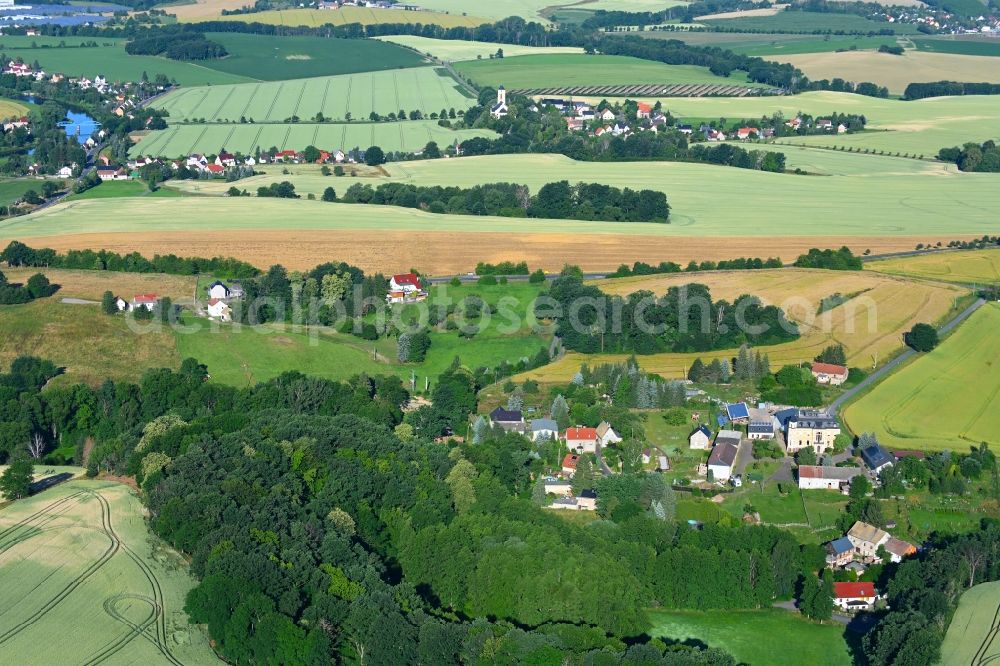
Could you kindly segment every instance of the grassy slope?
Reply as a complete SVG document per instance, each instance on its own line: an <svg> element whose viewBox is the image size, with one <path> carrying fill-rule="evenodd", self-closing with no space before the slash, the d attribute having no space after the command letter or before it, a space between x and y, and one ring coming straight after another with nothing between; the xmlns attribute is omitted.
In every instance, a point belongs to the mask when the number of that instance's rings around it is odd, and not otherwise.
<svg viewBox="0 0 1000 666"><path fill-rule="evenodd" d="M668 65L625 56L560 54L556 55L528 55L499 59L470 61L457 64L456 69L480 85L495 86L503 85L509 88L542 88L568 86L646 84L682 84L699 83L729 85L750 85L740 71L728 77L715 76L707 68L687 65Z"/></svg>
<svg viewBox="0 0 1000 666"><path fill-rule="evenodd" d="M207 637L200 628L189 624L183 612L184 597L194 583L180 555L148 533L143 508L134 493L126 486L108 481L71 481L33 497L16 502L0 510L0 529L6 532L0 539L0 584L4 591L4 612L0 620L0 631L5 632L4 655L7 663L59 663L70 653L84 658L108 650L106 657L115 663L164 663L163 646L180 664L220 664L210 648ZM146 630L141 638L122 643L127 628L107 610L120 613L129 622L139 624L149 618L153 604L160 606L162 620ZM45 603L56 599L76 579L83 583L42 616L35 616ZM6 631L34 618L40 620L10 634ZM105 557L113 538L124 546ZM52 504L79 492L83 493L56 507ZM101 511L107 511L108 527L102 527ZM6 531L24 519L25 529Z"/></svg>
<svg viewBox="0 0 1000 666"><path fill-rule="evenodd" d="M765 32L770 31L792 31L811 32L817 30L875 32L889 27L898 34L914 34L918 31L913 24L891 24L873 21L856 15L793 11L782 11L772 16L751 16L735 18L699 20L699 21L717 28Z"/></svg>
<svg viewBox="0 0 1000 666"><path fill-rule="evenodd" d="M41 192L41 186L42 182L34 178L17 178L15 179L6 179L0 180L0 205L7 205L22 197L29 190L35 190L37 194Z"/></svg>
<svg viewBox="0 0 1000 666"><path fill-rule="evenodd" d="M485 18L461 15L450 15L426 11L416 12L392 9L374 9L359 7L344 7L336 10L319 10L309 9L275 10L241 15L219 16L193 16L182 19L190 22L217 21L253 22L273 25L319 27L326 24L341 25L356 23L367 25L383 23L404 23L417 22L427 25L440 25L444 27L473 27L490 21Z"/></svg>
<svg viewBox="0 0 1000 666"><path fill-rule="evenodd" d="M1000 56L1000 42L990 36L942 36L917 38L913 40L918 50L939 53L950 53L970 55L989 56L995 57Z"/></svg>
<svg viewBox="0 0 1000 666"><path fill-rule="evenodd" d="M4 119L22 116L28 112L28 106L18 101L0 98L0 119Z"/></svg>
<svg viewBox="0 0 1000 666"><path fill-rule="evenodd" d="M760 57L784 54L824 52L851 48L864 49L876 48L880 45L896 45L897 41L895 36L872 37L847 35L804 35L776 33L770 34L730 33L714 32L649 32L639 33L646 38L677 39L689 44L715 46L728 49L741 54Z"/></svg>
<svg viewBox="0 0 1000 666"><path fill-rule="evenodd" d="M995 639L996 615L1000 599L1000 582L991 582L978 585L964 592L960 599L958 608L953 618L941 648L941 666L965 666L972 663L983 663L995 659L1000 653L1000 646Z"/></svg>
<svg viewBox="0 0 1000 666"><path fill-rule="evenodd" d="M1000 358L994 334L1000 324L1000 305L988 304L975 313L935 350L915 360L880 383L871 391L845 409L843 417L853 432L875 432L882 443L890 447L926 450L964 449L968 446L995 439L995 434L1000 427Z"/></svg>
<svg viewBox="0 0 1000 666"><path fill-rule="evenodd" d="M388 35L374 38L379 40L397 44L445 61L475 60L479 58L487 59L497 52L498 48L502 48L505 56L514 56L546 54L583 53L582 47L536 47L463 40L442 40L410 35Z"/></svg>
<svg viewBox="0 0 1000 666"><path fill-rule="evenodd" d="M884 260L867 264L865 269L889 274L963 283L995 284L1000 282L1000 249L988 249L952 252L933 253L917 256Z"/></svg>
<svg viewBox="0 0 1000 666"><path fill-rule="evenodd" d="M845 666L852 663L845 639L843 626L834 622L823 625L810 622L793 613L778 608L758 611L711 611L707 612L681 611L649 611L653 624L652 635L680 641L691 639L726 650L740 662L755 666L763 666L775 663L808 666Z"/></svg>
<svg viewBox="0 0 1000 666"><path fill-rule="evenodd" d="M65 199L69 201L76 200L101 199L143 197L168 198L183 196L182 191L161 187L155 191L150 191L146 183L141 181L108 181L78 194L73 194Z"/></svg>

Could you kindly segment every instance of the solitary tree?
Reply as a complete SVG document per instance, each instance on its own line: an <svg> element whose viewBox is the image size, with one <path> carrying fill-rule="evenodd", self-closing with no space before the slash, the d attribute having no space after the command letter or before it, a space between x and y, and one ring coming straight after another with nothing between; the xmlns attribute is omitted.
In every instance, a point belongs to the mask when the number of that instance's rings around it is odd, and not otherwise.
<svg viewBox="0 0 1000 666"><path fill-rule="evenodd" d="M118 314L118 309L114 295L111 291L105 291L102 297L102 310L105 314L109 315Z"/></svg>
<svg viewBox="0 0 1000 666"><path fill-rule="evenodd" d="M322 200L325 202L335 202L337 197L336 198L336 193L333 187L326 187L322 195Z"/></svg>
<svg viewBox="0 0 1000 666"><path fill-rule="evenodd" d="M907 345L919 352L928 352L935 348L939 341L937 332L933 326L925 323L918 323L909 331L904 335L904 340Z"/></svg>
<svg viewBox="0 0 1000 666"><path fill-rule="evenodd" d="M377 166L385 163L386 159L383 150L377 146L371 146L365 153L365 163L370 166Z"/></svg>
<svg viewBox="0 0 1000 666"><path fill-rule="evenodd" d="M12 461L8 468L0 476L0 492L8 499L19 499L25 497L29 494L33 475L33 464L29 458L19 457Z"/></svg>

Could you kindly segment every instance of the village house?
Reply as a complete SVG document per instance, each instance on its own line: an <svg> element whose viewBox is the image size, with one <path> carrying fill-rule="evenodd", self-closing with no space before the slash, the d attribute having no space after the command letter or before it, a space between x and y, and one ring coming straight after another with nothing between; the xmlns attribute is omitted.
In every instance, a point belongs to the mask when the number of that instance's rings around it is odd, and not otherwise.
<svg viewBox="0 0 1000 666"><path fill-rule="evenodd" d="M561 465L561 470L563 474L571 478L575 474L580 455L569 453L564 456Z"/></svg>
<svg viewBox="0 0 1000 666"><path fill-rule="evenodd" d="M599 117L603 121L608 122L613 121L617 118L613 110L609 108L605 108L601 113Z"/></svg>
<svg viewBox="0 0 1000 666"><path fill-rule="evenodd" d="M742 127L737 130L736 135L739 140L747 140L759 136L760 132L759 128L753 127Z"/></svg>
<svg viewBox="0 0 1000 666"><path fill-rule="evenodd" d="M129 311L131 308L131 304L123 298L119 296L115 296L114 301L115 305L118 311L121 312Z"/></svg>
<svg viewBox="0 0 1000 666"><path fill-rule="evenodd" d="M230 297L230 289L222 282L217 280L208 286L208 297L214 299L226 299Z"/></svg>
<svg viewBox="0 0 1000 666"><path fill-rule="evenodd" d="M580 118L566 117L565 120L567 125L567 129L571 131L579 131L585 129L585 124L584 119Z"/></svg>
<svg viewBox="0 0 1000 666"><path fill-rule="evenodd" d="M675 127L679 132L686 135L691 135L693 132L693 127L689 124L680 124ZM666 118L662 117L664 123L666 122Z"/></svg>
<svg viewBox="0 0 1000 666"><path fill-rule="evenodd" d="M596 503L597 499L596 491L592 489L583 489L576 498L577 500L578 510L592 511L596 511L597 507Z"/></svg>
<svg viewBox="0 0 1000 666"><path fill-rule="evenodd" d="M411 273L394 275L390 280L388 293L386 299L388 303L411 303L426 300L427 294L418 275Z"/></svg>
<svg viewBox="0 0 1000 666"><path fill-rule="evenodd" d="M130 310L135 310L139 308L144 308L148 311L153 311L158 301L158 296L155 294L138 294L134 296L129 307Z"/></svg>
<svg viewBox="0 0 1000 666"><path fill-rule="evenodd" d="M124 169L117 167L99 167L97 170L98 177L103 181L125 181L130 179L129 174Z"/></svg>
<svg viewBox="0 0 1000 666"><path fill-rule="evenodd" d="M727 416L729 421L735 423L748 423L750 419L749 407L745 403L741 402L741 403L728 404L726 407Z"/></svg>
<svg viewBox="0 0 1000 666"><path fill-rule="evenodd" d="M855 556L866 561L871 561L877 558L877 549L889 540L890 536L887 532L867 523L856 521L847 534L847 538L853 543Z"/></svg>
<svg viewBox="0 0 1000 666"><path fill-rule="evenodd" d="M602 421L597 428L597 432L598 442L602 447L622 442L622 438L618 435L607 421Z"/></svg>
<svg viewBox="0 0 1000 666"><path fill-rule="evenodd" d="M234 167L238 164L235 155L229 153L222 149L215 159L215 164L225 168Z"/></svg>
<svg viewBox="0 0 1000 666"><path fill-rule="evenodd" d="M828 384L834 386L840 386L847 380L849 371L847 367L839 365L817 362L813 362L811 370L812 374L818 383L823 384Z"/></svg>
<svg viewBox="0 0 1000 666"><path fill-rule="evenodd" d="M21 116L21 117L14 119L4 121L3 125L3 129L6 133L22 127L29 127L29 120L27 116Z"/></svg>
<svg viewBox="0 0 1000 666"><path fill-rule="evenodd" d="M708 427L702 424L689 436L689 447L692 449L705 450L709 448L711 443L712 433Z"/></svg>
<svg viewBox="0 0 1000 666"><path fill-rule="evenodd" d="M864 473L860 467L844 467L799 465L798 470L798 487L803 490L819 489L836 490L843 490L849 486L854 477Z"/></svg>
<svg viewBox="0 0 1000 666"><path fill-rule="evenodd" d="M822 455L825 451L833 446L834 440L841 432L839 422L832 416L814 409L800 409L787 420L786 431L786 449L789 455L807 447L812 447L818 455Z"/></svg>
<svg viewBox="0 0 1000 666"><path fill-rule="evenodd" d="M563 438L568 449L580 453L596 453L598 444L598 434L596 428L592 428L578 426L567 428Z"/></svg>
<svg viewBox="0 0 1000 666"><path fill-rule="evenodd" d="M502 85L497 88L497 102L491 107L490 112L493 117L498 119L508 115L508 106L506 102L506 89Z"/></svg>
<svg viewBox="0 0 1000 666"><path fill-rule="evenodd" d="M545 493L560 496L568 496L572 494L572 486L570 482L565 480L553 477L545 477L543 481Z"/></svg>
<svg viewBox="0 0 1000 666"><path fill-rule="evenodd" d="M729 480L733 472L733 467L738 451L738 446L733 445L730 440L725 440L720 443L717 437L716 443L712 450L708 460L708 470L712 475L716 482L725 482Z"/></svg>
<svg viewBox="0 0 1000 666"><path fill-rule="evenodd" d="M829 131L833 127L831 119L817 119L815 124L817 128Z"/></svg>
<svg viewBox="0 0 1000 666"><path fill-rule="evenodd" d="M489 419L491 427L499 427L505 431L510 432L524 432L525 428L525 422L522 412L518 410L507 410L501 407L498 407L489 413Z"/></svg>
<svg viewBox="0 0 1000 666"><path fill-rule="evenodd" d="M826 566L832 568L845 566L853 560L854 552L854 547L849 538L845 536L834 540L825 544L826 556Z"/></svg>
<svg viewBox="0 0 1000 666"><path fill-rule="evenodd" d="M895 462L895 458L891 455L880 445L876 443L864 448L861 452L862 459L872 472L877 475L885 468L892 466Z"/></svg>
<svg viewBox="0 0 1000 666"><path fill-rule="evenodd" d="M223 175L225 171L224 167L216 163L212 163L205 166L204 170L208 172L213 175Z"/></svg>
<svg viewBox="0 0 1000 666"><path fill-rule="evenodd" d="M776 424L774 417L769 415L751 415L747 430L747 436L749 440L771 439L775 438Z"/></svg>
<svg viewBox="0 0 1000 666"><path fill-rule="evenodd" d="M637 105L636 118L641 119L650 118L652 113L653 107L647 103L639 102Z"/></svg>
<svg viewBox="0 0 1000 666"><path fill-rule="evenodd" d="M530 424L531 433L530 435L533 442L552 440L557 439L558 435L558 425L555 420L546 418L532 420Z"/></svg>
<svg viewBox="0 0 1000 666"><path fill-rule="evenodd" d="M225 322L231 321L231 308L224 300L213 298L208 301L206 310L209 316L214 319L218 319Z"/></svg>
<svg viewBox="0 0 1000 666"><path fill-rule="evenodd" d="M243 287L242 282L238 280L234 280L228 285L229 289L229 299L234 300L242 299L244 295L244 291Z"/></svg>
<svg viewBox="0 0 1000 666"><path fill-rule="evenodd" d="M72 177L73 173L73 168L69 166L63 166L56 173L57 177L65 179Z"/></svg>
<svg viewBox="0 0 1000 666"><path fill-rule="evenodd" d="M873 609L877 596L873 582L834 582L834 604L843 611L850 612L864 611Z"/></svg>

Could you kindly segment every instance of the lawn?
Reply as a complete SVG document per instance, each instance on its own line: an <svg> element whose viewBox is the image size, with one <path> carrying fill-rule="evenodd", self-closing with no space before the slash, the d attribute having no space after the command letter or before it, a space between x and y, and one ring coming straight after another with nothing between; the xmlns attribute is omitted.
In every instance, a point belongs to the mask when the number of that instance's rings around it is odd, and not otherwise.
<svg viewBox="0 0 1000 666"><path fill-rule="evenodd" d="M357 23L364 25L406 23L420 23L424 25L439 25L446 28L457 27L474 27L491 21L485 18L455 14L446 14L429 11L414 11L346 6L335 10L298 9L286 10L274 10L244 14L224 16L218 15L183 16L181 20L190 22L221 21L256 23L295 27L301 26L312 27L320 27L327 24L342 25Z"/></svg>
<svg viewBox="0 0 1000 666"><path fill-rule="evenodd" d="M965 449L970 445L996 440L995 434L1000 426L1000 349L997 345L995 333L1000 323L1000 305L988 304L975 313L933 351L921 356L890 376L858 400L847 407L842 416L853 432L875 432L882 443L890 447L933 451Z"/></svg>
<svg viewBox="0 0 1000 666"><path fill-rule="evenodd" d="M6 206L21 198L29 190L33 190L37 193L41 192L42 181L35 178L15 178L0 180L0 206ZM66 181L58 181L60 185L64 185Z"/></svg>
<svg viewBox="0 0 1000 666"><path fill-rule="evenodd" d="M233 33L209 33L208 38L224 45L229 54L226 58L203 62L206 67L248 78L273 81L415 67L424 64L423 58L409 50L388 42L364 39L337 39L303 36L269 36Z"/></svg>
<svg viewBox="0 0 1000 666"><path fill-rule="evenodd" d="M455 62L467 60L488 59L496 53L498 49L502 49L505 57L545 54L582 54L584 49L577 47L537 47L464 40L443 40L411 35L389 35L377 37L375 39L400 45L441 60Z"/></svg>
<svg viewBox="0 0 1000 666"><path fill-rule="evenodd" d="M346 120L349 112L354 120L367 120L372 111L384 116L402 110L409 111L420 110L426 115L444 108L465 109L475 103L459 90L457 82L441 70L431 67L414 67L405 69L334 76L235 85L186 88L169 93L156 102L155 106L170 112L171 123L196 119L211 122L235 122L242 118L258 122L270 121L285 122L294 115L308 121L321 111L326 118Z"/></svg>
<svg viewBox="0 0 1000 666"><path fill-rule="evenodd" d="M743 72L735 72L729 77L715 76L707 68L690 65L671 65L625 56L565 54L549 55L527 55L488 60L477 60L458 63L454 66L462 74L482 86L504 86L509 89L533 89L559 87L643 84L691 84L760 85L748 83Z"/></svg>
<svg viewBox="0 0 1000 666"><path fill-rule="evenodd" d="M794 613L779 609L767 609L755 611L672 611L650 610L649 616L653 624L652 635L669 640L682 642L692 640L723 649L733 655L739 663L751 666L767 666L777 663L793 666L845 666L852 663L842 624L833 623L820 624L809 621Z"/></svg>
<svg viewBox="0 0 1000 666"><path fill-rule="evenodd" d="M144 181L132 180L130 181L105 181L94 187L77 194L71 194L66 200L78 200L99 199L120 198L127 197L131 198L140 197L169 198L183 196L182 191L161 187L154 191L150 191L148 186Z"/></svg>
<svg viewBox="0 0 1000 666"><path fill-rule="evenodd" d="M148 532L144 509L132 489L114 482L73 480L0 509L0 584L4 591L4 611L0 617L0 647L8 663L61 663L72 653L80 660L119 663L156 663L219 664L202 629L189 624L183 610L185 596L194 583L181 556Z"/></svg>
<svg viewBox="0 0 1000 666"><path fill-rule="evenodd" d="M0 119L6 119L18 117L27 114L29 107L23 103L18 101L2 98L0 98Z"/></svg>
<svg viewBox="0 0 1000 666"><path fill-rule="evenodd" d="M789 491L783 494L779 492L776 483L767 484L762 492L759 484L752 486L745 492L735 493L726 499L723 508L737 519L742 518L745 505L750 504L759 513L762 521L766 523L780 525L804 525L808 522L805 512L801 492L790 482L785 485L790 487Z"/></svg>
<svg viewBox="0 0 1000 666"><path fill-rule="evenodd" d="M891 29L897 34L916 34L917 30L915 25L902 23L889 24L870 20L857 15L798 11L781 11L769 16L748 16L736 18L714 19L697 19L702 23L725 30L753 31L758 32L795 32L812 33L818 31L841 32L877 32L884 29Z"/></svg>
<svg viewBox="0 0 1000 666"><path fill-rule="evenodd" d="M867 263L865 269L888 274L970 284L995 284L1000 282L1000 249L935 252L913 256L889 259Z"/></svg>
<svg viewBox="0 0 1000 666"><path fill-rule="evenodd" d="M941 666L966 666L970 664L985 664L996 660L1000 655L1000 641L997 640L998 616L1000 609L1000 582L995 581L977 585L965 591L959 601L958 609L953 617L941 648Z"/></svg>
<svg viewBox="0 0 1000 666"><path fill-rule="evenodd" d="M441 149L471 137L496 135L490 130L452 130L438 125L435 120L392 123L352 123L238 124L174 125L165 130L153 132L131 147L130 154L175 157L185 156L194 152L214 154L223 148L249 155L257 149L266 150L270 148L302 150L310 144L329 151L340 149L346 152L356 148L363 150L376 144L386 151L420 151L430 141L436 141ZM272 182L280 167L264 167ZM225 183L224 192L233 184Z"/></svg>
<svg viewBox="0 0 1000 666"><path fill-rule="evenodd" d="M1000 43L994 37L973 35L943 35L941 36L915 38L912 40L918 50L939 53L948 53L983 56L1000 56Z"/></svg>

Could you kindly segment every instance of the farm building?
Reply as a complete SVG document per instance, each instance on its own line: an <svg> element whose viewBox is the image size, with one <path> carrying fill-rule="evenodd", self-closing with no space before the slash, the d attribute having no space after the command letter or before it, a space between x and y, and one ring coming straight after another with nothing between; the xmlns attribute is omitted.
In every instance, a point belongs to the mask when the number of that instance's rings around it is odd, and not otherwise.
<svg viewBox="0 0 1000 666"><path fill-rule="evenodd" d="M722 443L726 443L738 447L742 439L742 436L740 432L733 430L724 429L719 431L714 442L716 446Z"/></svg>
<svg viewBox="0 0 1000 666"><path fill-rule="evenodd" d="M734 423L748 423L750 416L749 409L745 402L726 405L727 418Z"/></svg>
<svg viewBox="0 0 1000 666"><path fill-rule="evenodd" d="M719 441L717 438L716 444L713 448L708 461L708 471L711 472L715 480L725 482L732 476L733 468L738 451L738 446L734 445L728 440Z"/></svg>
<svg viewBox="0 0 1000 666"><path fill-rule="evenodd" d="M387 303L410 303L422 301L426 299L428 293L424 290L420 277L412 273L394 275L390 280L388 292L386 298Z"/></svg>
<svg viewBox="0 0 1000 666"><path fill-rule="evenodd" d="M842 490L849 485L853 478L863 473L863 469L855 467L815 466L801 465L798 469L798 487L803 490L815 489Z"/></svg>
<svg viewBox="0 0 1000 666"><path fill-rule="evenodd" d="M845 611L856 611L871 610L874 606L877 596L872 582L835 582L834 587L834 602L837 607Z"/></svg>
<svg viewBox="0 0 1000 666"><path fill-rule="evenodd" d="M814 362L811 368L811 373L818 383L836 386L842 385L847 380L849 371L847 367L828 363Z"/></svg>
<svg viewBox="0 0 1000 666"><path fill-rule="evenodd" d="M883 546L890 556L890 560L895 563L901 562L903 558L914 554L918 551L914 545L891 536Z"/></svg>

